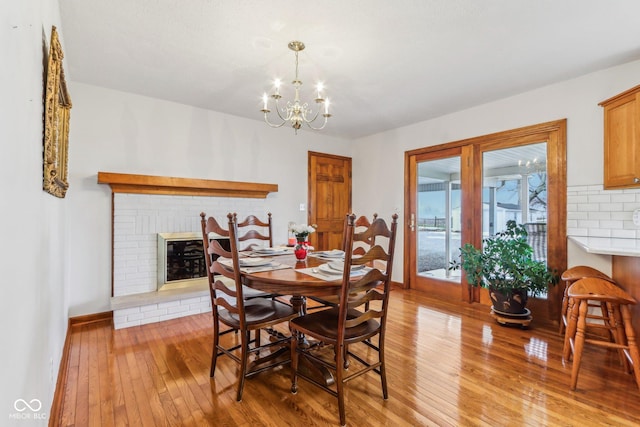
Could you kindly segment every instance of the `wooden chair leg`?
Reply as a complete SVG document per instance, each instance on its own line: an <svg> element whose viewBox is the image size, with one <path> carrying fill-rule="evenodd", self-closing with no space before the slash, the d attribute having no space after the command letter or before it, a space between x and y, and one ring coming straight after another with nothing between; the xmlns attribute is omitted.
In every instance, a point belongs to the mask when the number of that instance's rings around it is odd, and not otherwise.
<svg viewBox="0 0 640 427"><path fill-rule="evenodd" d="M620 308L627 339L628 350L631 361L636 382L640 389L640 353L636 339L629 308L627 305L622 305Z"/></svg>
<svg viewBox="0 0 640 427"><path fill-rule="evenodd" d="M586 318L588 306L588 300L581 300L579 306L579 314L577 324L577 328L575 336L573 356L573 361L571 381L571 390L575 390L577 385L578 375L580 367L582 352L584 347L586 323Z"/></svg>
<svg viewBox="0 0 640 427"><path fill-rule="evenodd" d="M625 334L625 325L624 320L621 315L621 305L608 303L608 309L611 314L610 316L611 327L610 331L613 336L615 343L622 346L628 345L628 340ZM628 361L623 348L619 348L618 351L621 364L626 372L631 372L631 367Z"/></svg>
<svg viewBox="0 0 640 427"><path fill-rule="evenodd" d="M381 364L379 369L380 371L381 383L383 395L383 399L386 400L388 399L388 392L386 374L386 366L384 358L384 340L385 339L381 338L378 352L380 364Z"/></svg>
<svg viewBox="0 0 640 427"><path fill-rule="evenodd" d="M335 380L338 402L340 421L340 426L346 426L346 415L344 397L344 383L343 379L344 371L343 364L346 362L343 360L343 356L346 350L344 346L334 347L334 349L336 360L336 380Z"/></svg>
<svg viewBox="0 0 640 427"><path fill-rule="evenodd" d="M214 377L216 367L218 351L219 337L219 327L218 322L214 320L213 331L213 343L211 363L210 373L210 377Z"/></svg>
<svg viewBox="0 0 640 427"><path fill-rule="evenodd" d="M255 332L255 341L254 343L255 347L260 347L261 345L261 329L256 329Z"/></svg>
<svg viewBox="0 0 640 427"><path fill-rule="evenodd" d="M249 351L250 331L246 331L245 333L242 333L241 340L241 362L237 393L237 397L236 399L239 403L242 399L243 390L245 382L248 363Z"/></svg>
<svg viewBox="0 0 640 427"><path fill-rule="evenodd" d="M298 335L297 331L292 331L291 336L291 343L290 341L291 349L291 393L296 394L298 390L297 383L297 377L298 361L299 361L297 349L298 343L297 339Z"/></svg>
<svg viewBox="0 0 640 427"><path fill-rule="evenodd" d="M563 359L567 361L570 360L572 352L571 341L574 337L576 332L578 316L578 311L574 299L569 300L567 316L569 320L566 328L565 335L564 345L563 350Z"/></svg>
<svg viewBox="0 0 640 427"><path fill-rule="evenodd" d="M567 293L568 291L568 284L569 283L565 282L565 286L563 294L561 313L559 328L559 334L562 335L565 331L565 327L568 322L568 303L569 301Z"/></svg>

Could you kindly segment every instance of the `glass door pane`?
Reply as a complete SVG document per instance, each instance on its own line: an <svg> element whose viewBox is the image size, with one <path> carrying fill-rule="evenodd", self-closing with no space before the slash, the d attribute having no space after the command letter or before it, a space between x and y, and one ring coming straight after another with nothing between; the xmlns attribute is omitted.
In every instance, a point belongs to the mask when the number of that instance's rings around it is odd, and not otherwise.
<svg viewBox="0 0 640 427"><path fill-rule="evenodd" d="M415 223L417 230L417 247L416 266L418 276L454 280L459 284L460 276L460 271L448 271L451 260L459 256L461 224L460 156L456 156L420 162L417 166L418 183L417 188L417 216Z"/></svg>
<svg viewBox="0 0 640 427"><path fill-rule="evenodd" d="M483 238L490 236L505 229L507 221L513 220L520 224L524 224L529 234L529 242L533 248L535 258L546 261L547 245L547 181L546 158L546 142L504 149L484 152L483 157L483 189L482 193L483 209Z"/></svg>

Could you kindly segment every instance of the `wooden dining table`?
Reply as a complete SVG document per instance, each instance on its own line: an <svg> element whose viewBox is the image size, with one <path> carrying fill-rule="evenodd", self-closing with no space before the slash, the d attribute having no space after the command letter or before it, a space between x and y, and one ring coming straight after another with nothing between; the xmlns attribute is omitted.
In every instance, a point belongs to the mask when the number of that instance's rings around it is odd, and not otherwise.
<svg viewBox="0 0 640 427"><path fill-rule="evenodd" d="M273 256L274 261L291 266L292 268L277 269L252 273L242 272L243 284L251 288L268 293L291 296L290 303L302 315L306 314L306 297L312 297L334 296L340 293L342 279L340 275L333 280L325 280L297 271L306 268L315 268L331 260L308 255L304 261L297 260L293 254Z"/></svg>
<svg viewBox="0 0 640 427"><path fill-rule="evenodd" d="M293 267L257 272L245 272L241 273L243 284L251 288L272 294L289 295L292 306L298 311L301 316L307 313L306 297L325 297L339 294L341 289L342 281L341 275L334 280L326 280L297 271L302 269L315 268L331 260L308 255L304 261L297 260L293 254L273 256L275 262ZM306 375L314 378L318 381L330 385L335 382L333 375L325 367L314 364L303 356L300 360L299 369L306 371ZM297 337L299 346L307 346L311 345L303 335Z"/></svg>

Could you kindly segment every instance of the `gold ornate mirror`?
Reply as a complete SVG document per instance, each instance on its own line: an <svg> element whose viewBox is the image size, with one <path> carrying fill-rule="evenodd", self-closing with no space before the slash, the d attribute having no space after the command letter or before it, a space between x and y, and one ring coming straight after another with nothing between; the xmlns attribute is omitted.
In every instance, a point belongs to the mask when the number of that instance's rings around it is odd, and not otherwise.
<svg viewBox="0 0 640 427"><path fill-rule="evenodd" d="M46 77L44 123L44 158L43 189L56 197L64 198L69 185L67 181L69 120L72 105L67 90L63 67L63 53L55 26L52 29Z"/></svg>

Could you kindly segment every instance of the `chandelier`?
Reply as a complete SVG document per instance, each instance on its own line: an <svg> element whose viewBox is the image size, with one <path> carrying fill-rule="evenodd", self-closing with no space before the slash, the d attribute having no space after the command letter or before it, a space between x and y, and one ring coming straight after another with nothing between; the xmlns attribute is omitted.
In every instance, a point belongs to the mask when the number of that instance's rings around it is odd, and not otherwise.
<svg viewBox="0 0 640 427"><path fill-rule="evenodd" d="M318 83L316 87L317 93L315 100L317 107L315 113L309 108L309 104L305 102L301 103L299 93L303 82L299 80L298 73L298 53L306 48L302 41L291 41L287 46L295 52L295 78L292 82L295 90L295 96L293 102L287 101L285 106L281 106L279 102L282 97L279 92L281 80L275 80L275 92L269 96L274 100L275 110L281 123L273 123L269 121L269 98L266 92L263 95L263 106L264 120L270 126L276 128L282 127L286 123L291 123L297 135L297 130L301 128L302 124L306 124L311 130L320 130L324 128L330 115L329 112L329 98L325 99L322 94L323 88L323 83ZM324 118L321 125L314 127L313 125L320 115ZM320 114L322 108L324 112ZM324 103L324 109L321 107Z"/></svg>

